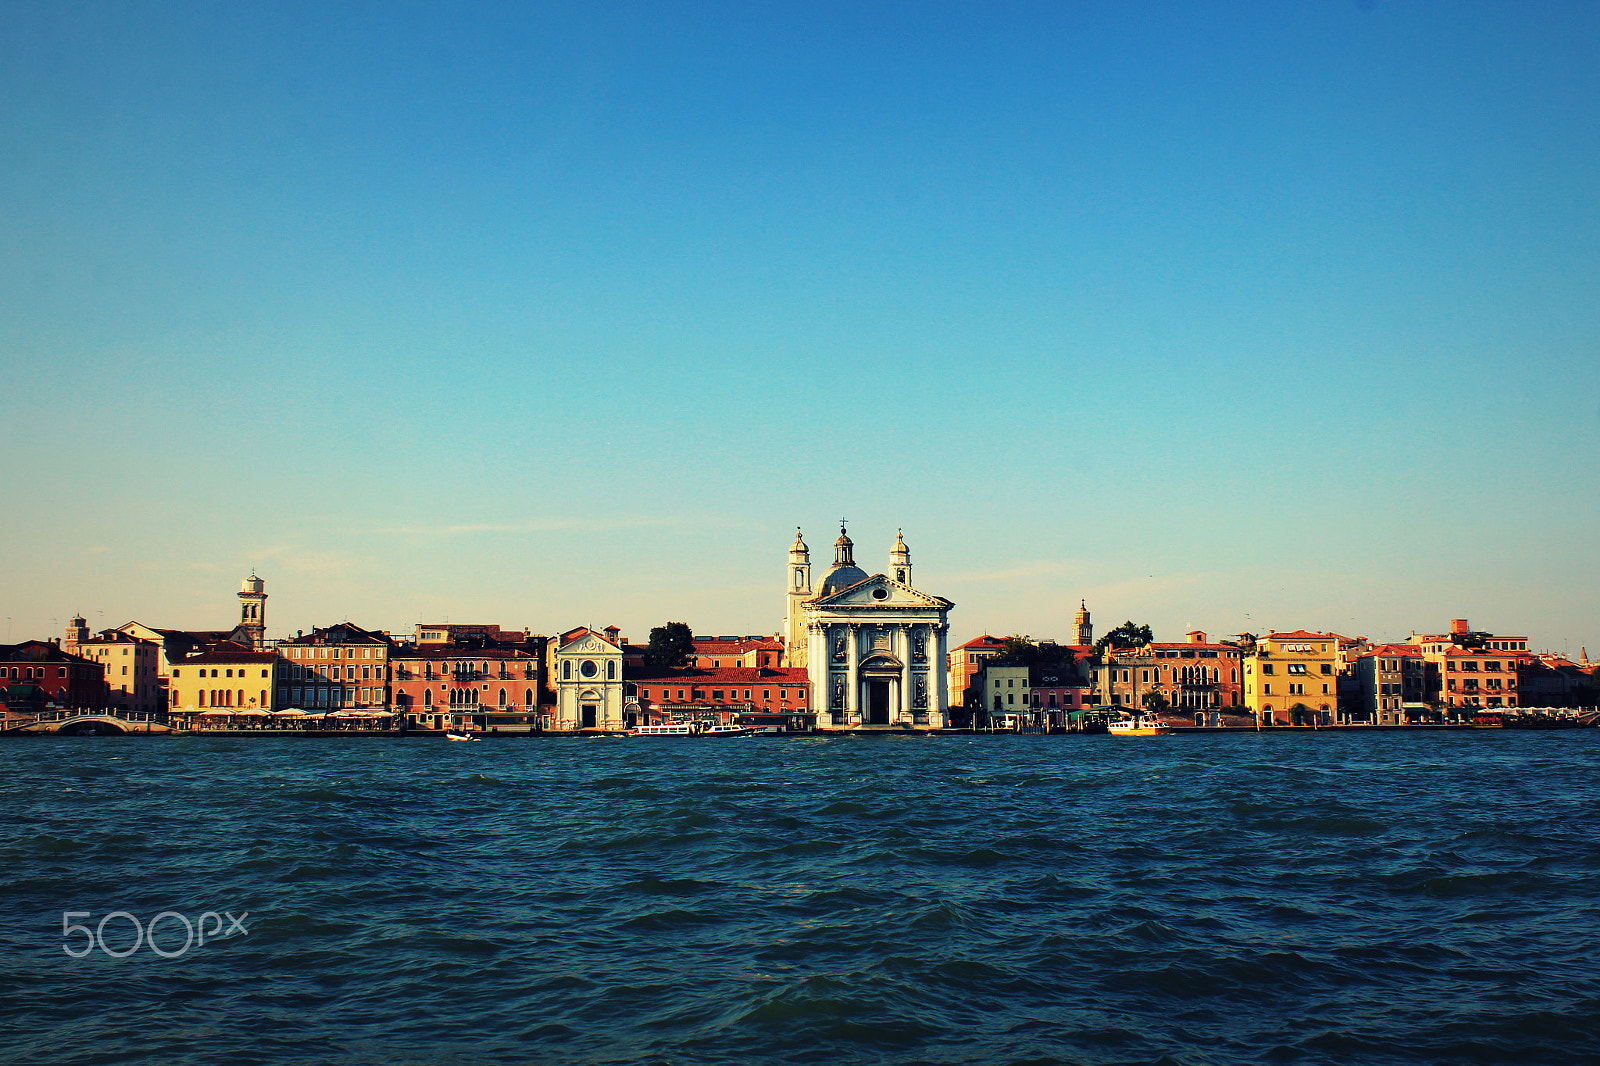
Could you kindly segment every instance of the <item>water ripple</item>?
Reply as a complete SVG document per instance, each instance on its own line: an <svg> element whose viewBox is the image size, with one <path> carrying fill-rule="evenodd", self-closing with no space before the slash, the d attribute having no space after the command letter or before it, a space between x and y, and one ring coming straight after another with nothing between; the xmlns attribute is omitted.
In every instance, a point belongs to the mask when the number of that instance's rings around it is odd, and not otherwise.
<svg viewBox="0 0 1600 1066"><path fill-rule="evenodd" d="M1146 744L1106 738L818 738L795 741L429 744L366 740L46 739L0 745L0 794L10 814L0 832L10 989L3 1006L6 1060L31 1063L857 1063L1583 1063L1600 1047L1600 981L1592 963L1600 913L1590 886L1600 872L1600 730L1557 734L1171 736ZM211 939L170 960L143 948L123 959L63 954L63 911L92 926L119 909L147 921L161 911L249 913L247 934ZM120 917L104 928L111 949L132 943L134 930ZM168 919L160 942L181 945L183 929Z"/></svg>

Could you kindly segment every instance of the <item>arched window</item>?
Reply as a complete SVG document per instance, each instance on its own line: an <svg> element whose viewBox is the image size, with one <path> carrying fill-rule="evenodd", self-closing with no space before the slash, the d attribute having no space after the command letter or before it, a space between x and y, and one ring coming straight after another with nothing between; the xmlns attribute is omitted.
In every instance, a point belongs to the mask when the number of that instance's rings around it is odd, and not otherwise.
<svg viewBox="0 0 1600 1066"><path fill-rule="evenodd" d="M535 698L534 691L530 688L525 691L525 705L531 709L535 705Z"/></svg>
<svg viewBox="0 0 1600 1066"><path fill-rule="evenodd" d="M499 691L499 697L498 702L500 707L505 708L508 702L506 689L502 688Z"/></svg>
<svg viewBox="0 0 1600 1066"><path fill-rule="evenodd" d="M206 707L206 690L200 690L197 695L197 703L199 707Z"/></svg>
<svg viewBox="0 0 1600 1066"><path fill-rule="evenodd" d="M570 680L572 676L572 663L570 659L563 662L563 680Z"/></svg>
<svg viewBox="0 0 1600 1066"><path fill-rule="evenodd" d="M617 671L617 663L615 659L607 661L607 676L610 681L616 679Z"/></svg>
<svg viewBox="0 0 1600 1066"><path fill-rule="evenodd" d="M425 689L423 696L423 703L425 708L432 706L433 702L432 692L431 689Z"/></svg>

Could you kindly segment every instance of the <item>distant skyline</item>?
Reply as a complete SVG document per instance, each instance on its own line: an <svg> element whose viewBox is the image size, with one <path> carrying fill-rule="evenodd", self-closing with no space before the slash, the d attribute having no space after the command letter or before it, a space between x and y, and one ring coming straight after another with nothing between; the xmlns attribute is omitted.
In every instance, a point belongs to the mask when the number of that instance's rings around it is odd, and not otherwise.
<svg viewBox="0 0 1600 1066"><path fill-rule="evenodd" d="M0 68L0 427L6 485L0 599L10 641L60 635L68 617L197 629L232 625L239 581L253 568L268 580L270 636L342 621L391 630L447 619L547 631L615 623L636 641L669 619L710 634L780 629L787 544L801 525L820 573L844 514L862 567L877 573L903 527L918 586L953 600L952 645L985 631L1066 640L1080 598L1101 632L1129 617L1166 638L1305 627L1391 639L1461 618L1556 652L1599 654L1600 455L1600 4L1487 2L732 4L10 4Z"/></svg>

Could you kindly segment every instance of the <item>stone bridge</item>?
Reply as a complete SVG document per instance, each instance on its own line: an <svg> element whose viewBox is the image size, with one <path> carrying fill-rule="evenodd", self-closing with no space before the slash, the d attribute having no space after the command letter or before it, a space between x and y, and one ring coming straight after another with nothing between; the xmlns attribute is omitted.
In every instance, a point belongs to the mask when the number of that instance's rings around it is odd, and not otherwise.
<svg viewBox="0 0 1600 1066"><path fill-rule="evenodd" d="M32 734L89 735L164 734L173 731L162 716L146 712L122 712L111 710L81 710L77 711L49 711L42 713L34 723L20 727L19 732Z"/></svg>

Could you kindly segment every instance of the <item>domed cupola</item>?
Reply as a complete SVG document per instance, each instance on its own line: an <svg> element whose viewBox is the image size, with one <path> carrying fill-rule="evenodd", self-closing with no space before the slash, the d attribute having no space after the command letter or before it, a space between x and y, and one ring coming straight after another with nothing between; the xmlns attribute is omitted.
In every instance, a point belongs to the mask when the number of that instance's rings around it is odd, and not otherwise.
<svg viewBox="0 0 1600 1066"><path fill-rule="evenodd" d="M825 574L818 592L818 596L827 596L867 579L869 575L854 564L853 555L853 543L848 536L845 527L841 523L841 533L835 544L835 559L833 564Z"/></svg>

